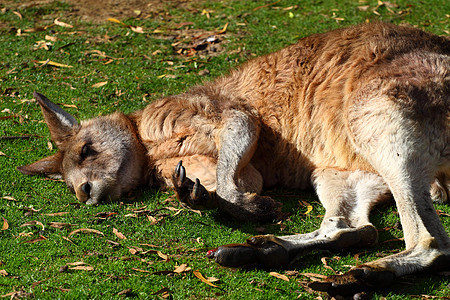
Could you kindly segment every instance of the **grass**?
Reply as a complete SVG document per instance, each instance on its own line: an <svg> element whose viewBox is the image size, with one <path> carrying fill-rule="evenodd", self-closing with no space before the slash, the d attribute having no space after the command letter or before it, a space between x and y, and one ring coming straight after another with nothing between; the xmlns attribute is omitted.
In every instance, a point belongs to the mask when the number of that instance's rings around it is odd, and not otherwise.
<svg viewBox="0 0 450 300"><path fill-rule="evenodd" d="M17 3L0 4L0 30L0 218L0 293L13 297L58 298L148 298L201 299L210 298L233 299L249 298L262 299L315 299L320 295L308 293L300 283L307 279L300 273L334 274L320 260L328 255L328 265L337 271L345 272L352 265L392 253L403 248L402 242L388 241L402 236L402 231L395 227L398 217L393 206L376 209L373 219L378 228L394 227L380 232L380 244L372 249L359 249L349 253L314 253L307 255L287 270L273 270L290 278L289 282L273 277L266 270L225 269L205 258L206 251L221 244L239 242L257 233L290 234L310 231L318 227L324 212L313 193L308 192L277 190L266 193L285 203L284 210L292 216L279 224L242 224L228 220L216 211L197 213L180 207L169 191L145 190L122 202L93 206L80 205L62 182L21 175L15 168L55 152L38 107L32 99L32 92L36 89L81 119L107 114L117 110L129 113L164 95L178 93L193 85L216 77L242 62L256 56L277 50L306 35L361 22L380 20L396 23L408 23L438 34L448 34L450 3L444 0L422 2L396 1L377 7L377 1L278 1L229 1L200 2L183 9L168 5L164 10L121 21L129 25L142 27L146 33L138 33L129 28L113 22L94 24L82 21L71 13L70 4L57 2L19 9ZM393 288L373 294L374 298L404 299L422 295L441 297L450 296L450 278L440 274L402 278ZM199 32L219 32L228 23L226 34L219 35L218 51L187 56L176 53L182 46L172 44L181 40L188 45ZM450 233L450 207L436 204L446 228ZM194 276L197 269L203 276L218 278L213 288ZM298 205L299 199L312 204L313 210L305 215L306 207ZM52 25L55 18L71 24L73 28ZM71 66L58 68L41 62L48 60ZM173 272L176 267L185 264L190 268L180 273ZM70 233L81 228L93 229L102 233L87 232ZM65 223L62 228L56 228L53 222ZM127 239L121 239L113 230L123 234ZM49 40L46 36L57 37L55 41ZM98 88L94 84L108 82ZM46 28L35 32L28 29ZM48 41L47 49L40 45Z"/></svg>

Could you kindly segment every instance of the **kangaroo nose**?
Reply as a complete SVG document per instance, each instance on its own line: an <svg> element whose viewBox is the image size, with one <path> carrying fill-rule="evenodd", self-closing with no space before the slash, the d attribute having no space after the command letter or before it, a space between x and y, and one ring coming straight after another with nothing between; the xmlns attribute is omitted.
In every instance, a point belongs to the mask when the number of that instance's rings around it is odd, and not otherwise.
<svg viewBox="0 0 450 300"><path fill-rule="evenodd" d="M92 183L88 182L85 182L81 184L77 186L77 187L75 190L76 196L79 201L84 203L85 202L91 197Z"/></svg>
<svg viewBox="0 0 450 300"><path fill-rule="evenodd" d="M88 197L89 198L91 190L91 184L89 182L85 182L87 183L82 184L81 189Z"/></svg>

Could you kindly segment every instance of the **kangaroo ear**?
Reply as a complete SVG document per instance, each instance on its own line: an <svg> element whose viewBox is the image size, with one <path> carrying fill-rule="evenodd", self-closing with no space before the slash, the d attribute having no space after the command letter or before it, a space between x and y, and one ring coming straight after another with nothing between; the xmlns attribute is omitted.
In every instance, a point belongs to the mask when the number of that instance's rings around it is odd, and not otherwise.
<svg viewBox="0 0 450 300"><path fill-rule="evenodd" d="M62 167L61 169L62 164L63 156L62 152L58 151L56 154L46 157L31 164L19 167L16 168L21 172L26 175L43 175L49 177L58 179L62 178Z"/></svg>
<svg viewBox="0 0 450 300"><path fill-rule="evenodd" d="M36 92L34 92L33 95L38 102L40 106L46 122L49 128L52 139L58 147L62 144L64 140L71 136L73 127L77 126L79 124L74 117L65 111L60 107L49 100L43 95Z"/></svg>

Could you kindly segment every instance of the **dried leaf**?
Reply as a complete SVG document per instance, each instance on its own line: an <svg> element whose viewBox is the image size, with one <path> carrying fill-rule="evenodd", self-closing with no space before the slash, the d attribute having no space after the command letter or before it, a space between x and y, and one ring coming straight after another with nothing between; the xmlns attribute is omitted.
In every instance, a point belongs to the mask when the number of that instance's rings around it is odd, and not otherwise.
<svg viewBox="0 0 450 300"><path fill-rule="evenodd" d="M78 224L73 224L58 222L50 222L47 224L51 227L61 229L67 227L75 226Z"/></svg>
<svg viewBox="0 0 450 300"><path fill-rule="evenodd" d="M105 81L104 82L100 82L92 85L91 87L96 88L102 87L103 86L107 84L109 82Z"/></svg>
<svg viewBox="0 0 450 300"><path fill-rule="evenodd" d="M314 273L301 273L299 274L305 276L314 281L319 281L323 279L326 279L328 276L320 274Z"/></svg>
<svg viewBox="0 0 450 300"><path fill-rule="evenodd" d="M159 250L156 252L158 256L162 258L163 260L168 261L168 256L164 254L160 251Z"/></svg>
<svg viewBox="0 0 450 300"><path fill-rule="evenodd" d="M160 246L152 244L142 243L138 245L144 246L153 247L160 247Z"/></svg>
<svg viewBox="0 0 450 300"><path fill-rule="evenodd" d="M436 210L436 211L439 216L443 216L450 217L450 214L443 212L445 211L440 210Z"/></svg>
<svg viewBox="0 0 450 300"><path fill-rule="evenodd" d="M369 5L365 5L363 6L359 6L357 7L359 11L366 11L371 7Z"/></svg>
<svg viewBox="0 0 450 300"><path fill-rule="evenodd" d="M22 21L23 18L22 16L19 12L15 11L13 12L13 13L18 16Z"/></svg>
<svg viewBox="0 0 450 300"><path fill-rule="evenodd" d="M183 264L179 266L178 266L174 269L174 273L180 274L181 273L190 271L191 269L187 264Z"/></svg>
<svg viewBox="0 0 450 300"><path fill-rule="evenodd" d="M54 24L62 27L73 28L73 27L74 26L69 24L58 20L60 18L56 18L54 21Z"/></svg>
<svg viewBox="0 0 450 300"><path fill-rule="evenodd" d="M17 238L28 237L33 236L33 233L31 232L21 232L17 237Z"/></svg>
<svg viewBox="0 0 450 300"><path fill-rule="evenodd" d="M270 272L269 275L283 280L289 282L289 278L285 275L280 274L276 272Z"/></svg>
<svg viewBox="0 0 450 300"><path fill-rule="evenodd" d="M115 18L108 18L107 21L108 21L120 24L124 26L128 26L126 24Z"/></svg>
<svg viewBox="0 0 450 300"><path fill-rule="evenodd" d="M118 296L131 294L132 290L133 289L129 288L124 290L123 290L117 294Z"/></svg>
<svg viewBox="0 0 450 300"><path fill-rule="evenodd" d="M84 265L86 264L82 261L78 261L78 262L67 263L67 265L72 266L77 266Z"/></svg>
<svg viewBox="0 0 450 300"><path fill-rule="evenodd" d="M64 236L62 236L63 239L73 244L74 244L73 241L72 241L68 238Z"/></svg>
<svg viewBox="0 0 450 300"><path fill-rule="evenodd" d="M285 270L285 275L290 276L295 276L299 275L299 272L295 270L287 270L286 272Z"/></svg>
<svg viewBox="0 0 450 300"><path fill-rule="evenodd" d="M76 266L68 269L72 270L76 270L91 271L95 269L91 266Z"/></svg>
<svg viewBox="0 0 450 300"><path fill-rule="evenodd" d="M0 152L0 156L8 156L6 154L1 151ZM4 198L3 196L2 198Z"/></svg>
<svg viewBox="0 0 450 300"><path fill-rule="evenodd" d="M45 61L37 61L37 63L41 63L42 64L41 67L47 65L49 65L57 67L72 68L72 66L64 64L59 63L52 61L49 60Z"/></svg>
<svg viewBox="0 0 450 300"><path fill-rule="evenodd" d="M126 236L125 236L115 228L113 228L113 233L120 239L127 239Z"/></svg>
<svg viewBox="0 0 450 300"><path fill-rule="evenodd" d="M78 107L76 105L72 104L61 104L65 107L66 107L78 109Z"/></svg>
<svg viewBox="0 0 450 300"><path fill-rule="evenodd" d="M7 230L9 227L9 225L6 219L4 217L3 219L3 223L2 230Z"/></svg>
<svg viewBox="0 0 450 300"><path fill-rule="evenodd" d="M47 27L36 27L32 28L29 28L24 30L24 32L32 33L36 32L45 31Z"/></svg>
<svg viewBox="0 0 450 300"><path fill-rule="evenodd" d="M4 196L1 198L9 201L19 201L14 198L9 196L8 196Z"/></svg>
<svg viewBox="0 0 450 300"><path fill-rule="evenodd" d="M130 268L133 270L138 272L149 273L153 273L149 271L136 268Z"/></svg>
<svg viewBox="0 0 450 300"><path fill-rule="evenodd" d="M150 221L150 225L154 225L163 220L164 218L162 217L158 218L158 219L150 215L147 215L148 220Z"/></svg>
<svg viewBox="0 0 450 300"><path fill-rule="evenodd" d="M307 208L306 212L304 214L306 215L310 213L313 209L312 205L308 205Z"/></svg>
<svg viewBox="0 0 450 300"><path fill-rule="evenodd" d="M68 236L69 237L77 233L83 232L84 233L93 233L101 235L105 236L104 235L101 231L99 231L94 229L84 228L79 228L81 229L77 229L71 232Z"/></svg>
<svg viewBox="0 0 450 300"><path fill-rule="evenodd" d="M46 35L45 38L47 40L55 42L59 39L57 37L53 37L53 36Z"/></svg>
<svg viewBox="0 0 450 300"><path fill-rule="evenodd" d="M145 33L142 27L136 26L138 27L130 26L130 28L133 32L140 33Z"/></svg>
<svg viewBox="0 0 450 300"><path fill-rule="evenodd" d="M47 238L45 238L45 237L41 235L40 237L39 235L39 238L34 239L22 242L25 243L33 243L45 240L47 240Z"/></svg>
<svg viewBox="0 0 450 300"><path fill-rule="evenodd" d="M169 289L166 287L165 287L161 289L156 292L152 293L152 295L161 295L162 298L167 298L169 295Z"/></svg>
<svg viewBox="0 0 450 300"><path fill-rule="evenodd" d="M40 284L48 280L50 278L46 278L48 279L45 279L35 282L32 284L32 288L34 288Z"/></svg>
<svg viewBox="0 0 450 300"><path fill-rule="evenodd" d="M194 273L193 274L203 282L213 287L219 287L215 285L209 281L197 270L196 270L192 272Z"/></svg>
<svg viewBox="0 0 450 300"><path fill-rule="evenodd" d="M105 241L110 244L111 244L111 245L116 247L121 245L121 244L114 241L108 240Z"/></svg>
<svg viewBox="0 0 450 300"><path fill-rule="evenodd" d="M0 269L0 275L5 276L9 275L8 274L6 270L2 269L1 271Z"/></svg>
<svg viewBox="0 0 450 300"><path fill-rule="evenodd" d="M324 267L332 271L336 274L338 273L333 269L333 268L328 265L327 261L328 257L322 257L321 260L322 264L323 262Z"/></svg>
<svg viewBox="0 0 450 300"><path fill-rule="evenodd" d="M226 23L222 29L219 31L215 33L217 34L224 34L227 30L228 24L230 23Z"/></svg>
<svg viewBox="0 0 450 300"><path fill-rule="evenodd" d="M53 149L53 143L52 145L51 141L47 141L47 146L50 151L54 150Z"/></svg>
<svg viewBox="0 0 450 300"><path fill-rule="evenodd" d="M59 212L57 213L52 213L44 214L42 215L49 216L62 216L70 213L68 212Z"/></svg>
<svg viewBox="0 0 450 300"><path fill-rule="evenodd" d="M207 280L211 282L216 282L220 281L220 279L213 277L207 277Z"/></svg>
<svg viewBox="0 0 450 300"><path fill-rule="evenodd" d="M38 225L42 227L42 230L45 230L45 228L43 224L39 221L38 221L32 220L34 221L27 222L21 225L20 227L29 226L31 226Z"/></svg>

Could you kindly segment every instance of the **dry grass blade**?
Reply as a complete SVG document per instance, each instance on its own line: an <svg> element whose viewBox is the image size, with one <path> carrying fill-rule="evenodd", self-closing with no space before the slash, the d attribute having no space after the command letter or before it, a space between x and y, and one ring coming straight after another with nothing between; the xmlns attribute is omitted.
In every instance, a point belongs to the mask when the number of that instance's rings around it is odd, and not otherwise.
<svg viewBox="0 0 450 300"><path fill-rule="evenodd" d="M103 86L107 84L108 82L106 81L102 81L104 82L100 82L92 85L91 87L96 88L102 87Z"/></svg>
<svg viewBox="0 0 450 300"><path fill-rule="evenodd" d="M42 215L49 216L62 216L70 213L68 212L59 212L57 213L50 213L44 214Z"/></svg>
<svg viewBox="0 0 450 300"><path fill-rule="evenodd" d="M168 292L169 294L169 289L167 287L163 287L163 288L151 294L154 295L159 295L163 298L167 298L169 296Z"/></svg>
<svg viewBox="0 0 450 300"><path fill-rule="evenodd" d="M276 272L270 272L269 275L275 277L279 279L281 279L285 281L289 282L289 278L285 275L280 274Z"/></svg>
<svg viewBox="0 0 450 300"><path fill-rule="evenodd" d="M68 263L67 264L67 265L72 266L77 266L84 265L86 264L82 261L76 261L78 262Z"/></svg>
<svg viewBox="0 0 450 300"><path fill-rule="evenodd" d="M128 295L131 294L132 290L133 289L129 288L127 289L120 291L122 292L117 293L118 296L124 295Z"/></svg>
<svg viewBox="0 0 450 300"><path fill-rule="evenodd" d="M138 272L147 273L153 273L149 271L136 268L130 268L133 270Z"/></svg>
<svg viewBox="0 0 450 300"><path fill-rule="evenodd" d="M54 21L54 24L62 27L73 28L73 27L74 26L69 24L58 20L60 18L56 18Z"/></svg>
<svg viewBox="0 0 450 300"><path fill-rule="evenodd" d="M100 231L94 229L84 228L79 228L81 229L77 229L71 232L68 236L69 237L73 235L81 232L86 233L91 233L98 234L104 236L104 234Z"/></svg>
<svg viewBox="0 0 450 300"><path fill-rule="evenodd" d="M314 281L320 281L327 278L328 276L320 274L314 273L301 273L299 274L309 278L310 279Z"/></svg>
<svg viewBox="0 0 450 300"><path fill-rule="evenodd" d="M328 257L322 257L321 260L322 264L323 262L324 267L332 271L336 274L338 273L333 269L333 268L329 266L327 261Z"/></svg>
<svg viewBox="0 0 450 300"><path fill-rule="evenodd" d="M45 237L41 235L40 237L39 235L39 238L34 239L22 242L25 243L33 243L45 240L47 240L47 238L45 238Z"/></svg>
<svg viewBox="0 0 450 300"><path fill-rule="evenodd" d="M91 266L77 266L69 268L71 270L76 270L91 271L95 269Z"/></svg>
<svg viewBox="0 0 450 300"><path fill-rule="evenodd" d="M20 227L29 226L33 226L38 225L42 227L42 230L45 230L44 224L39 221L32 220L34 221L30 221L25 223L20 226Z"/></svg>
<svg viewBox="0 0 450 300"><path fill-rule="evenodd" d="M72 66L48 60L46 61L38 61L36 62L42 64L41 67L47 65L49 65L57 67L72 68Z"/></svg>
<svg viewBox="0 0 450 300"><path fill-rule="evenodd" d="M193 274L203 282L213 287L219 288L208 280L197 270L196 270L192 272L194 273Z"/></svg>

